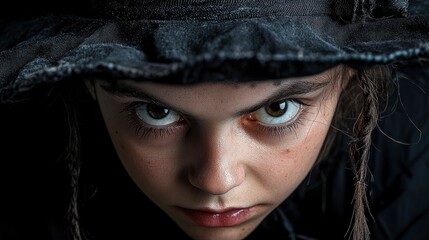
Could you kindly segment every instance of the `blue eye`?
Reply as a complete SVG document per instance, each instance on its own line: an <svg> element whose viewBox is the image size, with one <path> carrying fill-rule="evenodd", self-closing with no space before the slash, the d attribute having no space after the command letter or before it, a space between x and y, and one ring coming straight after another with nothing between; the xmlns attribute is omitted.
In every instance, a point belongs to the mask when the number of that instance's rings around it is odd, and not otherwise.
<svg viewBox="0 0 429 240"><path fill-rule="evenodd" d="M135 108L135 112L141 121L153 126L166 126L176 122L180 120L181 116L176 112L158 105L149 103L143 103L136 107Z"/></svg>
<svg viewBox="0 0 429 240"><path fill-rule="evenodd" d="M301 104L295 101L286 99L274 102L273 102L266 106L261 108L254 112L254 118L260 122L264 124L271 125L276 125L288 123L293 121L297 116L301 108Z"/></svg>

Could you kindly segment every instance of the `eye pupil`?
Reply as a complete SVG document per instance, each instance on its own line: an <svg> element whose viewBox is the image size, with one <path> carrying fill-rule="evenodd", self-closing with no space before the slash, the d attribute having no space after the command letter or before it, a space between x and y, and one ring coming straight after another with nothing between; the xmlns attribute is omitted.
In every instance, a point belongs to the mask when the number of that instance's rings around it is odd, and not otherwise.
<svg viewBox="0 0 429 240"><path fill-rule="evenodd" d="M279 102L274 102L267 106L265 109L268 114L273 117L279 117L283 115L287 112L287 105L285 101L277 101Z"/></svg>
<svg viewBox="0 0 429 240"><path fill-rule="evenodd" d="M149 115L151 117L155 119L160 119L164 118L169 114L170 110L167 108L166 108L152 104L148 104L147 107L147 112Z"/></svg>

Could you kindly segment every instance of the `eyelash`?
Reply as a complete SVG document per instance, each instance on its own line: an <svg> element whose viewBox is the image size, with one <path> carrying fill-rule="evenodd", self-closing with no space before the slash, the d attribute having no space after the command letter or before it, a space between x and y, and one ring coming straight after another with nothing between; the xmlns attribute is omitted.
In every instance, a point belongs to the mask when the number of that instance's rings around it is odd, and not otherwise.
<svg viewBox="0 0 429 240"><path fill-rule="evenodd" d="M292 123L286 125L278 126L268 126L261 124L257 124L258 131L268 134L273 137L282 137L288 135L292 133L296 134L296 132L299 127L299 125L302 125L302 120L306 113L305 109L301 109L296 118Z"/></svg>
<svg viewBox="0 0 429 240"><path fill-rule="evenodd" d="M138 117L135 111L136 107L145 102L134 102L125 104L121 112L126 112L131 125L134 127L136 135L142 138L154 137L157 138L164 138L176 133L179 129L187 124L184 118L182 118L175 124L169 126L163 127L154 127L146 126ZM288 99L294 101L301 105L301 109L292 123L286 125L274 126L268 126L260 123L256 124L258 131L265 133L273 137L282 137L291 133L295 133L301 124L303 119L307 113L306 108L311 105L295 99Z"/></svg>
<svg viewBox="0 0 429 240"><path fill-rule="evenodd" d="M144 138L151 136L153 136L156 138L162 138L167 137L175 133L177 127L171 126L162 128L148 127L143 126L135 120L134 122L133 120L133 124L135 128L136 133L139 137Z"/></svg>
<svg viewBox="0 0 429 240"><path fill-rule="evenodd" d="M133 102L129 104L125 104L125 106L121 112L125 112L127 114L130 124L134 127L136 135L142 138L146 138L152 136L156 138L162 138L167 137L175 133L178 129L186 124L183 118L176 123L181 123L165 127L150 127L145 125L138 117L135 111L136 107L145 102Z"/></svg>

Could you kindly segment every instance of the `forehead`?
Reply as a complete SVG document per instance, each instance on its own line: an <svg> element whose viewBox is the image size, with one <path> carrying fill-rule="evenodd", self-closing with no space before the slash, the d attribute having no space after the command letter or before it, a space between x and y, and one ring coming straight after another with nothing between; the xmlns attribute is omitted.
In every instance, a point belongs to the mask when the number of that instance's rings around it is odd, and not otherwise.
<svg viewBox="0 0 429 240"><path fill-rule="evenodd" d="M267 81L243 83L213 82L208 82L191 85L174 85L154 83L153 82L137 83L130 81L125 81L124 84L128 85L141 90L161 100L165 100L169 102L174 102L179 101L179 102L192 100L192 101L204 99L209 100L219 99L224 101L229 99L238 97L243 98L251 97L252 98L257 98L260 93L273 91L283 84L279 81Z"/></svg>
<svg viewBox="0 0 429 240"><path fill-rule="evenodd" d="M287 86L300 86L305 89L305 84L310 85L307 83L314 84L332 82L333 76L340 69L340 65L318 74L310 76L271 80L243 82L238 83L234 82L206 82L190 85L181 85L163 84L152 82L137 82L130 80L126 80L118 81L118 85L127 85L145 92L152 96L156 96L159 100L178 101L182 101L204 99L219 99L223 101L226 101L238 98L241 99L252 99L256 101L265 95L278 89ZM188 99L191 95L192 99Z"/></svg>

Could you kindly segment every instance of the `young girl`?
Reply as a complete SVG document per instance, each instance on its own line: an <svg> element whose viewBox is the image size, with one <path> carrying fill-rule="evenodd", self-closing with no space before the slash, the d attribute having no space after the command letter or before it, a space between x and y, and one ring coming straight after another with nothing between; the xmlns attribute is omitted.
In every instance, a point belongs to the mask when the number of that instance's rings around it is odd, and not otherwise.
<svg viewBox="0 0 429 240"><path fill-rule="evenodd" d="M0 89L2 128L1 186L3 190L1 209L0 239L143 239L147 238L204 239L382 239L425 239L429 237L429 188L427 184L429 169L428 81L429 77L429 3L424 1L302 1L204 0L124 1L67 3L62 7L50 6L38 14L11 16L5 14L0 30Z"/></svg>

